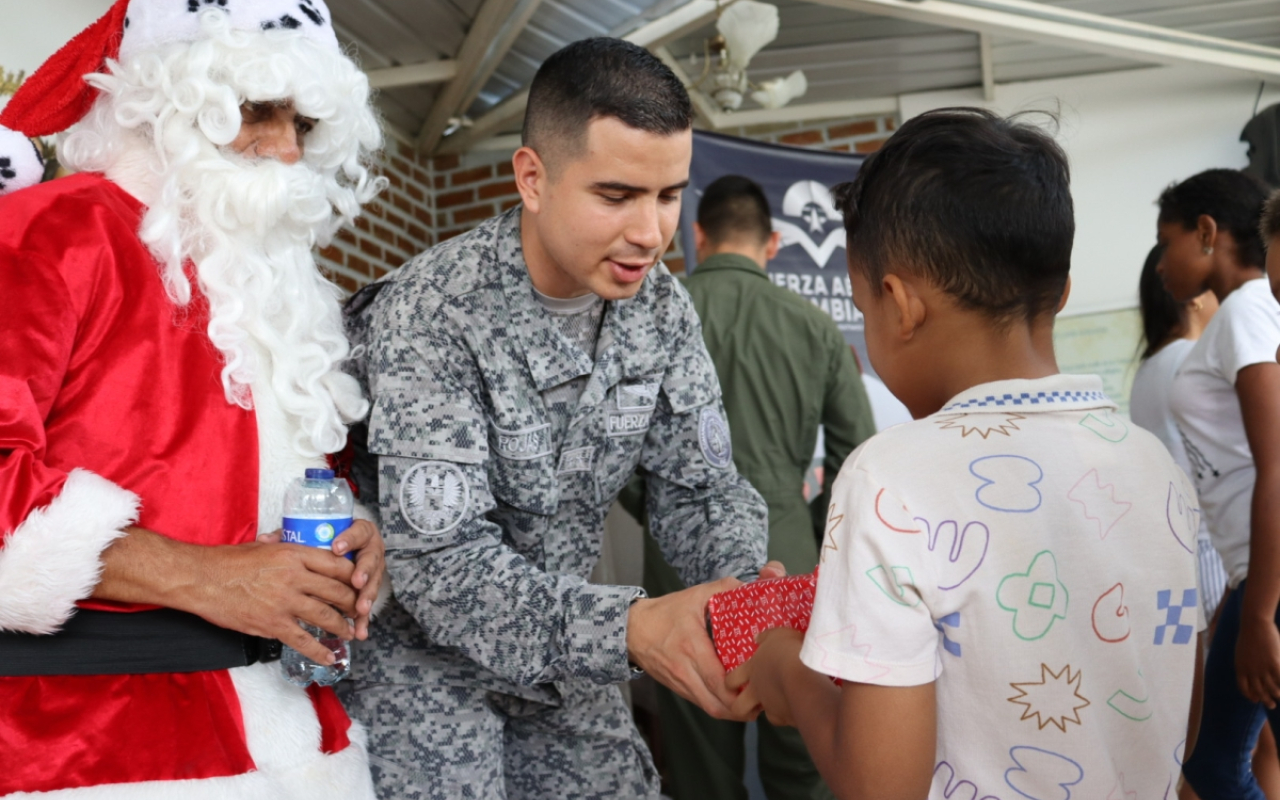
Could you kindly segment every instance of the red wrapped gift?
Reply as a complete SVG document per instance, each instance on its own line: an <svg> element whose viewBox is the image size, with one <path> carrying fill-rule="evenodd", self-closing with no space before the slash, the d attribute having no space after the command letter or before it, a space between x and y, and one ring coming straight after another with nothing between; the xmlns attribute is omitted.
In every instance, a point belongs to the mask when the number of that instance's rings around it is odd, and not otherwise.
<svg viewBox="0 0 1280 800"><path fill-rule="evenodd" d="M747 661L757 650L756 638L762 631L780 627L789 627L802 632L807 631L813 607L817 578L817 570L810 574L756 581L712 596L708 602L707 610L709 631L719 658L727 672L731 671Z"/></svg>

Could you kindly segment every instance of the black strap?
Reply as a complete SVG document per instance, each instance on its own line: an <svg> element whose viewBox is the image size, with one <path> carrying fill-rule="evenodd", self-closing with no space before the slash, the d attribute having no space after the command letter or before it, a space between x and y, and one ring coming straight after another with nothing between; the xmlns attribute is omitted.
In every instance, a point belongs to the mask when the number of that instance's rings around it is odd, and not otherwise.
<svg viewBox="0 0 1280 800"><path fill-rule="evenodd" d="M145 674L221 670L279 658L280 642L247 635L216 626L196 615L171 609L124 613L80 609L59 632L52 636L0 631L0 676Z"/></svg>

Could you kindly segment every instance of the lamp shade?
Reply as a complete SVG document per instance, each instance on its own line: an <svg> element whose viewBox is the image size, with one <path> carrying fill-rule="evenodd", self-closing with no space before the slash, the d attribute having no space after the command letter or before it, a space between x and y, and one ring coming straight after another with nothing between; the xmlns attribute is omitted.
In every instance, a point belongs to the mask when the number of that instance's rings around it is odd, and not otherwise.
<svg viewBox="0 0 1280 800"><path fill-rule="evenodd" d="M728 46L729 63L734 69L743 70L758 51L777 37L779 28L779 15L776 6L754 0L739 0L723 11L717 23L718 32L724 36Z"/></svg>
<svg viewBox="0 0 1280 800"><path fill-rule="evenodd" d="M785 77L766 81L760 85L760 89L752 93L751 97L761 106L768 109L780 108L796 98L804 95L807 90L807 80L803 71L797 70Z"/></svg>

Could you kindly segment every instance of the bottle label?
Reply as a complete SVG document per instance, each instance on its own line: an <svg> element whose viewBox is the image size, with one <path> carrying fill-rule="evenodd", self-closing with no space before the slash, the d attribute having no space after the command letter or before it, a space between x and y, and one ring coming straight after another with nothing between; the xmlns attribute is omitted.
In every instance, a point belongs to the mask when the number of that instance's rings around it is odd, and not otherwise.
<svg viewBox="0 0 1280 800"><path fill-rule="evenodd" d="M354 524L352 517L307 518L287 517L283 519L283 529L282 542L329 549L338 535ZM349 559L353 558L354 553L349 553L345 555Z"/></svg>

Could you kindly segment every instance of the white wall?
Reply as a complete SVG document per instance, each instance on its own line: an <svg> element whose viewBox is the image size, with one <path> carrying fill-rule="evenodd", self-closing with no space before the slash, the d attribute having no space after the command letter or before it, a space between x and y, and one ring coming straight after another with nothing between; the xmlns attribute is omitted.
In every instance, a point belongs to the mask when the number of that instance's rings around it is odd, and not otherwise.
<svg viewBox="0 0 1280 800"><path fill-rule="evenodd" d="M0 44L0 65L10 72L25 71L28 75L73 37L103 15L112 6L112 0L0 0Z"/></svg>
<svg viewBox="0 0 1280 800"><path fill-rule="evenodd" d="M1136 306L1138 276L1147 252L1155 241L1156 199L1165 186L1209 167L1244 167L1246 146L1237 138L1250 117L1260 82L1244 74L1202 67L1158 67L1082 77L997 86L995 102L984 103L979 90L960 90L904 95L900 102L904 120L933 108L958 105L984 106L1003 114L1029 109L1060 109L1062 123L1058 138L1070 158L1077 229L1073 253L1073 290L1065 314L1079 314ZM1280 87L1268 86L1259 108L1280 101Z"/></svg>

